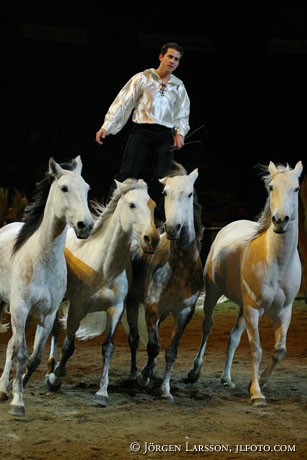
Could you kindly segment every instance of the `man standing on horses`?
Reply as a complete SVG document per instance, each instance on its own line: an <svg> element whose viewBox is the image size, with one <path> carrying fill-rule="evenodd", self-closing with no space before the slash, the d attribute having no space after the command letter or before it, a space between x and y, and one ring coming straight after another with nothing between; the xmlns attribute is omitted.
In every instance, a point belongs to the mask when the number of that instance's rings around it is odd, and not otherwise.
<svg viewBox="0 0 307 460"><path fill-rule="evenodd" d="M135 74L120 91L108 110L102 126L96 134L96 142L101 145L108 134L115 135L124 127L133 111L132 117L133 127L127 142L119 172L115 179L122 181L128 178L139 178L145 160L152 155L156 164L156 174L155 181L159 184L158 179L165 177L172 168L175 150L184 147L184 139L189 130L190 101L185 87L182 81L172 74L177 68L183 56L183 48L175 42L169 42L162 46L159 56L160 65L157 69L151 68ZM163 219L164 213L163 204L159 210L159 197L153 197L158 205L158 213L157 218ZM109 193L114 189L114 183ZM163 190L159 186L159 191Z"/></svg>

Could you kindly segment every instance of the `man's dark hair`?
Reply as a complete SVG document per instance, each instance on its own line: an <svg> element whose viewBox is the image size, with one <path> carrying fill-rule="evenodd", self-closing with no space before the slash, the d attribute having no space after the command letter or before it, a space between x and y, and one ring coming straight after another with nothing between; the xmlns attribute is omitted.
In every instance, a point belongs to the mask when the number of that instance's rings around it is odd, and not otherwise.
<svg viewBox="0 0 307 460"><path fill-rule="evenodd" d="M181 56L180 55L180 60L182 59L184 52L182 47L178 44L174 42L169 42L165 44L164 44L161 49L160 53L164 56L167 52L169 48L175 49L175 50L179 52Z"/></svg>

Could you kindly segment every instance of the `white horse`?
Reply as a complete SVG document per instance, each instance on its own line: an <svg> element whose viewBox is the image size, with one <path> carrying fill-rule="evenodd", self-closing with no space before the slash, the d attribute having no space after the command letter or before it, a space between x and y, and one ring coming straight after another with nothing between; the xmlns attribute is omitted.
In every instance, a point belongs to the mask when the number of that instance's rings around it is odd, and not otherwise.
<svg viewBox="0 0 307 460"><path fill-rule="evenodd" d="M59 363L53 368L56 361L56 334L52 344L49 360L49 373L46 379L46 383L51 392L59 389L61 385L61 379L66 373L67 362L74 351L74 341L76 336L83 339L87 339L105 333L102 349L103 362L99 388L93 400L101 406L106 406L108 402L108 378L110 362L113 352L113 337L124 309L124 303L132 278L132 270L130 258L130 251L131 245L136 239L144 252L154 252L159 242L159 234L155 226L153 217L154 213L155 203L148 194L147 184L142 180L128 179L122 183L115 181L117 186L111 200L106 208L97 204L98 217L91 235L86 242L80 242L69 232L65 251L68 269L68 285L65 297L69 302L68 314L64 312L62 320L66 325L67 330Z"/></svg>
<svg viewBox="0 0 307 460"><path fill-rule="evenodd" d="M221 294L239 305L239 311L236 322L228 340L226 361L221 381L226 387L234 387L230 373L234 354L246 327L250 348L252 371L252 377L250 387L251 402L255 407L268 403L260 390L269 380L274 369L284 356L286 351L286 339L292 313L292 305L301 283L301 266L298 250L298 211L299 181L303 168L300 160L292 170L289 166L276 165L272 162L262 169L268 174L263 176L268 195L265 207L258 221L240 220L232 222L220 230L212 244L204 269L205 287L204 314L201 343L193 365L188 374L188 381L196 381L200 375L206 344L213 325L214 308ZM270 365L258 376L262 353L258 327L260 318L265 314L273 320L275 335L275 345Z"/></svg>
<svg viewBox="0 0 307 460"><path fill-rule="evenodd" d="M67 274L64 250L68 226L72 227L77 237L81 239L87 238L92 230L94 221L88 206L88 185L81 176L82 163L79 155L70 164L60 165L50 158L49 169L44 178L37 186L36 196L33 202L29 204L25 211L23 222L8 224L0 229L0 305L1 315L8 304L11 317L12 336L8 342L5 365L0 381L0 400L8 400L7 391L12 363L16 364L16 374L13 384L13 398L10 404L9 414L20 416L25 416L23 390L33 372L40 364L42 352L53 325L56 313L66 291ZM28 317L35 319L37 327L33 351L29 359L25 333ZM24 367L28 367L23 377Z"/></svg>
<svg viewBox="0 0 307 460"><path fill-rule="evenodd" d="M198 297L203 287L203 267L200 257L200 251L204 228L201 221L201 207L197 200L194 184L198 176L198 169L193 170L189 175L179 163L174 162L175 167L168 176L159 181L164 185L165 231L161 236L160 244L153 255L145 255L136 244L132 251L133 271L133 283L127 297L126 305L127 323L123 320L124 327L129 331L129 342L131 354L131 377L137 377L138 384L144 387L148 385L153 374L160 348L158 333L159 327L162 322L170 313L173 317L173 324L170 341L165 352L166 367L161 387L161 397L166 400L173 401L173 397L170 390L171 373L177 357L177 352L181 336L193 315ZM139 339L146 336L143 332L144 326L141 320L145 318L141 314L139 320L139 309L145 311L147 333L147 351L148 359L140 374L137 376L136 355Z"/></svg>

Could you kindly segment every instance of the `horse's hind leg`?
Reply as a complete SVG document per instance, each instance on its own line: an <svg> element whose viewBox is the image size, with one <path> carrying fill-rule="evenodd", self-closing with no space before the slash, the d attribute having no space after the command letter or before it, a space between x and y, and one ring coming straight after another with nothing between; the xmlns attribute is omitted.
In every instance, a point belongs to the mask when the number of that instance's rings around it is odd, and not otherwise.
<svg viewBox="0 0 307 460"><path fill-rule="evenodd" d="M46 376L45 381L46 385L49 390L54 392L59 390L61 386L62 382L61 378L66 375L66 366L67 362L74 352L75 347L74 345L75 333L67 334L64 340L63 347L62 345L61 355L60 359L53 372L47 375Z"/></svg>
<svg viewBox="0 0 307 460"><path fill-rule="evenodd" d="M226 387L233 388L236 386L232 381L231 376L231 369L235 352L240 342L241 337L244 330L245 330L246 326L245 320L243 316L243 311L241 307L236 320L235 325L230 333L228 340L227 346L226 359L224 369L220 379L222 384Z"/></svg>
<svg viewBox="0 0 307 460"><path fill-rule="evenodd" d="M55 392L59 390L61 386L62 382L62 377L66 376L67 368L67 363L69 359L73 354L75 349L75 344L74 346L76 332L80 325L81 320L83 319L85 315L82 311L82 305L79 305L77 301L71 301L69 307L66 323L66 334L63 345L61 350L61 354L60 359L55 368L54 371L47 375L46 374L45 381L46 385L49 390Z"/></svg>
<svg viewBox="0 0 307 460"><path fill-rule="evenodd" d="M205 288L204 309L204 318L202 324L202 336L200 345L197 353L194 359L193 366L189 371L187 377L186 381L194 383L199 379L203 362L207 341L213 327L214 321L214 312L216 304L221 295L220 291L212 284L209 285Z"/></svg>
<svg viewBox="0 0 307 460"><path fill-rule="evenodd" d="M58 313L57 312L54 322L51 333L51 337L50 348L49 357L47 363L47 375L51 374L54 370L56 366L57 362L57 346L58 340L60 333L61 327L60 322L58 317Z"/></svg>
<svg viewBox="0 0 307 460"><path fill-rule="evenodd" d="M8 313L8 305L4 302L0 302L0 333L4 333L8 330L9 326L9 323L3 323L3 320L6 313Z"/></svg>
<svg viewBox="0 0 307 460"><path fill-rule="evenodd" d="M6 357L5 364L0 380L0 401L4 401L8 399L7 393L7 389L9 385L10 377L10 373L12 365L12 360L14 349L14 340L13 335L9 340L6 351Z"/></svg>

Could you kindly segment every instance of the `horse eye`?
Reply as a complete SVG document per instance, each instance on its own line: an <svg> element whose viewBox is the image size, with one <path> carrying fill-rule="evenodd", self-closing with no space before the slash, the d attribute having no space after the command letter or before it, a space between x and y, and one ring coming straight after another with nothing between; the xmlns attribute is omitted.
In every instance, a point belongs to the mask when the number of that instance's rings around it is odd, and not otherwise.
<svg viewBox="0 0 307 460"><path fill-rule="evenodd" d="M191 198L193 194L192 195L192 191L188 196L188 198Z"/></svg>
<svg viewBox="0 0 307 460"><path fill-rule="evenodd" d="M294 192L298 192L300 189L300 187L297 187L294 191Z"/></svg>
<svg viewBox="0 0 307 460"><path fill-rule="evenodd" d="M65 193L66 192L68 192L68 187L65 185L61 187L61 191Z"/></svg>
<svg viewBox="0 0 307 460"><path fill-rule="evenodd" d="M165 190L164 192L163 190L162 195L167 196L167 194Z"/></svg>
<svg viewBox="0 0 307 460"><path fill-rule="evenodd" d="M136 207L134 203L130 203L129 205L130 209L134 209Z"/></svg>
<svg viewBox="0 0 307 460"><path fill-rule="evenodd" d="M270 185L269 187L269 191L273 191L273 186Z"/></svg>

